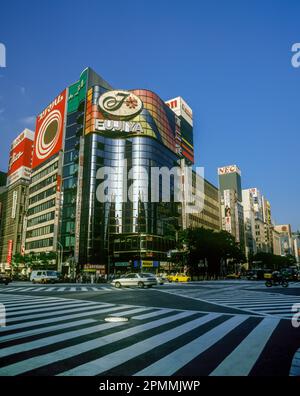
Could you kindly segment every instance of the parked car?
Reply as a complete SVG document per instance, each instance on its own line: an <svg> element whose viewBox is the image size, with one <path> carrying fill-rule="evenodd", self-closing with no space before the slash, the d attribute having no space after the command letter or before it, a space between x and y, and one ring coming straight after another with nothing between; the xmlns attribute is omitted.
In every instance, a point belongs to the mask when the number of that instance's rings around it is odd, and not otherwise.
<svg viewBox="0 0 300 396"><path fill-rule="evenodd" d="M38 270L36 271L32 271L31 275L30 276L30 281L33 283L45 283L43 284L50 283L56 283L59 281L59 277L57 272L56 271L46 270Z"/></svg>
<svg viewBox="0 0 300 396"><path fill-rule="evenodd" d="M172 275L168 275L167 277L170 282L188 282L192 279L190 277L184 274L176 273L178 274Z"/></svg>
<svg viewBox="0 0 300 396"><path fill-rule="evenodd" d="M11 276L5 273L0 273L0 283L7 285L11 282Z"/></svg>
<svg viewBox="0 0 300 396"><path fill-rule="evenodd" d="M126 286L136 286L140 288L149 287L151 287L158 284L155 276L153 274L145 273L130 273L128 274L122 275L121 277L112 281L111 284L117 288L123 287Z"/></svg>
<svg viewBox="0 0 300 396"><path fill-rule="evenodd" d="M269 272L269 270L259 269L255 269L247 271L246 276L248 280L263 280L264 278L264 274L268 272Z"/></svg>

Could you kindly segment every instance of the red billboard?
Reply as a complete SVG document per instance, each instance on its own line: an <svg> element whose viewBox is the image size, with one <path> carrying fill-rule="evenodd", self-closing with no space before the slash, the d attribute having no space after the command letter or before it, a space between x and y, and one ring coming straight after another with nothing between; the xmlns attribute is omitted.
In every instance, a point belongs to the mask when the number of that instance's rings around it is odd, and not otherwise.
<svg viewBox="0 0 300 396"><path fill-rule="evenodd" d="M7 262L10 266L12 259L13 243L13 240L9 240L8 243L7 259Z"/></svg>
<svg viewBox="0 0 300 396"><path fill-rule="evenodd" d="M10 156L9 161L8 172L7 185L11 184L20 178L29 178L30 176L31 163L32 157L32 153L34 134L31 130L25 129L13 142L11 146Z"/></svg>
<svg viewBox="0 0 300 396"><path fill-rule="evenodd" d="M66 105L67 93L66 89L37 117L36 124L33 158L32 165L33 168L37 167L49 158L60 151L62 147Z"/></svg>

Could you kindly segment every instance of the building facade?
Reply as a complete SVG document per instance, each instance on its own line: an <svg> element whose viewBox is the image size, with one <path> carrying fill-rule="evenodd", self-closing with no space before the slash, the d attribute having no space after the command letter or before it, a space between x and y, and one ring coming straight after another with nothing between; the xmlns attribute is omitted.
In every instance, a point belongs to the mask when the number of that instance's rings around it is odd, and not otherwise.
<svg viewBox="0 0 300 396"><path fill-rule="evenodd" d="M166 183L162 175L154 182L152 167L157 169L181 167L182 162L189 167L194 163L192 110L181 97L165 102L150 90L115 90L89 67L81 73L79 80L62 91L37 117L32 164L32 173L29 188L26 220L25 253L33 252L37 254L52 251L61 253L64 265L62 271L68 271L75 267L79 270L98 272L102 274L120 269L157 267L160 261L165 260L168 251L174 247L176 231L182 226L181 203L175 200L175 181L170 177L170 193L168 202L163 201L161 192ZM205 202L206 208L201 220L202 224L217 228L219 221L216 202L217 190L206 181L207 198ZM102 169L113 170L115 180L109 185L109 192L103 201L98 197L106 178L101 175ZM158 201L149 198L156 190L158 194ZM142 172L150 175L147 184Z"/></svg>
<svg viewBox="0 0 300 396"><path fill-rule="evenodd" d="M254 198L252 194L250 189L246 189L242 191L242 199L244 211L244 215L245 237L245 249L247 258L251 257L251 255L255 255L257 253L256 238L255 219L254 202Z"/></svg>
<svg viewBox="0 0 300 396"><path fill-rule="evenodd" d="M26 128L12 143L10 153L7 177L7 186L1 195L2 217L0 232L0 261L2 270L11 268L13 256L16 254L24 254L25 248L25 224L28 189L30 179L32 150L34 133Z"/></svg>
<svg viewBox="0 0 300 396"><path fill-rule="evenodd" d="M274 230L278 232L280 235L281 255L284 256L291 255L295 255L294 246L294 242L292 236L291 224L284 224L282 225L274 225Z"/></svg>
<svg viewBox="0 0 300 396"><path fill-rule="evenodd" d="M220 199L220 204L222 223L222 229L230 233L234 236L236 241L244 252L245 250L245 243L244 220L244 214L242 202L241 173L240 169L235 165L231 165L219 168L218 168Z"/></svg>

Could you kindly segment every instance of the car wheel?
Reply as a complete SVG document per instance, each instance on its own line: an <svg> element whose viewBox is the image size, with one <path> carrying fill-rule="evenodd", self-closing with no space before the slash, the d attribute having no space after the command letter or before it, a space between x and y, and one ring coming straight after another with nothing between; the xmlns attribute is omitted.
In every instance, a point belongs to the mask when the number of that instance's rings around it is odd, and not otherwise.
<svg viewBox="0 0 300 396"><path fill-rule="evenodd" d="M35 280L33 278L32 283L35 284Z"/></svg>
<svg viewBox="0 0 300 396"><path fill-rule="evenodd" d="M178 279L175 279L175 282L178 282Z"/></svg>
<svg viewBox="0 0 300 396"><path fill-rule="evenodd" d="M116 288L121 288L121 283L120 282L116 282L115 285Z"/></svg>
<svg viewBox="0 0 300 396"><path fill-rule="evenodd" d="M5 285L8 285L9 282L5 282Z"/></svg>
<svg viewBox="0 0 300 396"><path fill-rule="evenodd" d="M144 283L142 282L138 282L138 287L140 288L144 288Z"/></svg>

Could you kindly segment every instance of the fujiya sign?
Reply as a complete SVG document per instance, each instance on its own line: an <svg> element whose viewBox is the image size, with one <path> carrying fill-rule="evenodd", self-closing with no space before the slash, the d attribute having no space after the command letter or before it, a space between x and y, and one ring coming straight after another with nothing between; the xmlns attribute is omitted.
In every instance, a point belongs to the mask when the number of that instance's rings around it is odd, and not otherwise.
<svg viewBox="0 0 300 396"><path fill-rule="evenodd" d="M143 133L143 129L140 123L127 121L120 121L110 120L96 119L95 125L95 129L98 131L105 131L122 132Z"/></svg>
<svg viewBox="0 0 300 396"><path fill-rule="evenodd" d="M121 119L126 119L131 118L138 114L143 109L143 104L140 98L132 93L127 91L116 90L114 91L109 91L100 96L98 103L100 108L103 113L115 116Z"/></svg>

